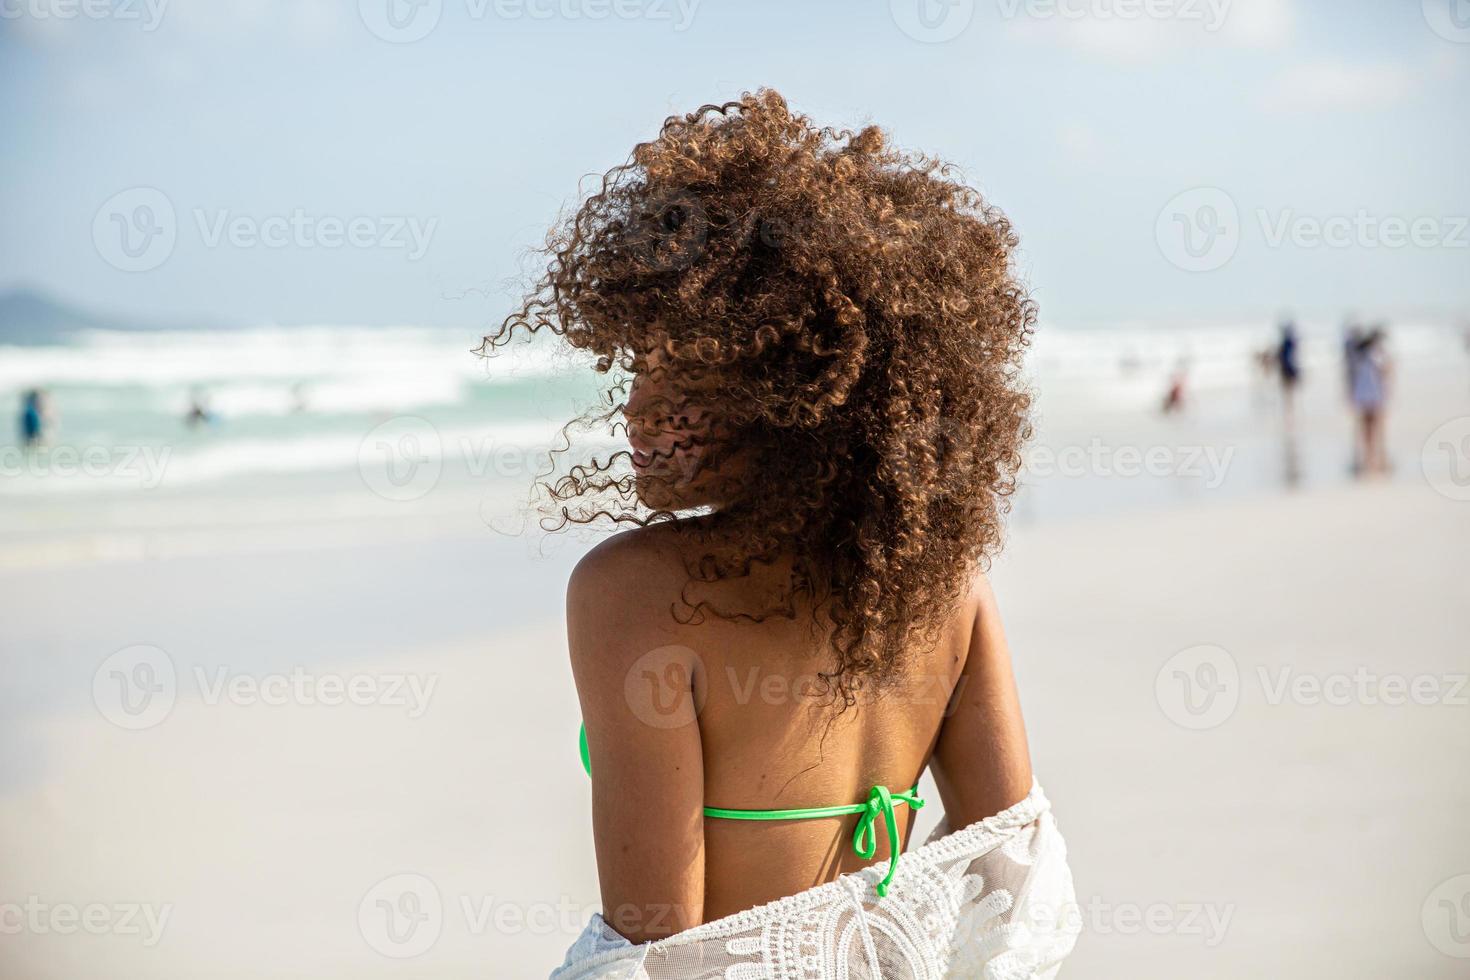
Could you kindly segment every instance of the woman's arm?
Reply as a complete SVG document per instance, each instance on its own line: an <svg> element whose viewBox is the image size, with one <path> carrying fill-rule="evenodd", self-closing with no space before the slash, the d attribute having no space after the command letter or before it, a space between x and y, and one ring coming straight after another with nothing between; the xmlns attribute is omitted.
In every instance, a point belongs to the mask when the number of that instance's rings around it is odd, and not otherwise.
<svg viewBox="0 0 1470 980"><path fill-rule="evenodd" d="M958 829L1004 810L1025 798L1032 787L1032 774L1023 721L1011 668L1010 657L993 592L983 576L974 588L975 621L966 661L930 763L951 829Z"/></svg>
<svg viewBox="0 0 1470 980"><path fill-rule="evenodd" d="M665 588L670 579L669 561L634 531L608 540L584 557L574 571L568 588L567 614L570 655L587 734L592 773L593 825L604 917L613 928L635 943L666 937L702 922L704 893L703 774L694 685L699 682L697 655L680 644Z"/></svg>

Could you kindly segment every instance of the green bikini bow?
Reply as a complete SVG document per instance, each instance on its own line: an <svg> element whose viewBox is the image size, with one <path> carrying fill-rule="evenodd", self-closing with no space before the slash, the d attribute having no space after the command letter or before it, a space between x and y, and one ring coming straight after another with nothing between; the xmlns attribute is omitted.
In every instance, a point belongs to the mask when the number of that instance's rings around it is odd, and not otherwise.
<svg viewBox="0 0 1470 980"><path fill-rule="evenodd" d="M884 898L896 873L900 855L895 804L905 804L914 810L922 809L926 802L917 795L917 784L905 793L892 793L886 786L874 785L865 803L824 807L777 810L740 810L704 807L704 816L712 818L769 821L822 818L860 814L853 836L853 851L864 860L872 860L877 850L877 820L882 816L890 847L890 859L888 871L875 887L879 898ZM584 725L579 735L579 751L585 770L591 775L590 757Z"/></svg>
<svg viewBox="0 0 1470 980"><path fill-rule="evenodd" d="M864 807L853 837L853 849L863 860L871 860L876 852L877 840L875 825L879 813L883 816L891 853L888 872L876 887L879 898L885 897L898 865L900 839L897 830L897 820L894 808L895 801L908 804L915 811L923 807L924 801L918 797L916 786L906 794L892 795L886 786L876 785L871 788L868 800Z"/></svg>

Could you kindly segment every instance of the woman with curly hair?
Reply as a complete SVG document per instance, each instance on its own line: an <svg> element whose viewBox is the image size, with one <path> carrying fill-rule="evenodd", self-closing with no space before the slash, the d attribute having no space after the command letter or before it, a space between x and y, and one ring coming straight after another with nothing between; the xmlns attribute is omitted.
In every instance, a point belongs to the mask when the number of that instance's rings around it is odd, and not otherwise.
<svg viewBox="0 0 1470 980"><path fill-rule="evenodd" d="M548 270L522 306L485 340L488 354L522 333L552 332L572 349L591 353L607 379L605 403L582 421L618 428L629 448L576 461L544 483L555 524L626 525L580 560L567 589L569 648L585 724L581 751L592 780L592 816L603 904L554 977L829 977L1052 976L1076 935L1064 846L1032 773L1004 635L983 569L1001 544L1002 518L1026 436L1029 399L1018 374L1036 312L1011 267L1017 240L1007 220L939 161L898 151L875 126L854 133L817 127L769 90L671 119L548 237ZM927 845L905 852L924 769L931 771L946 818Z"/></svg>

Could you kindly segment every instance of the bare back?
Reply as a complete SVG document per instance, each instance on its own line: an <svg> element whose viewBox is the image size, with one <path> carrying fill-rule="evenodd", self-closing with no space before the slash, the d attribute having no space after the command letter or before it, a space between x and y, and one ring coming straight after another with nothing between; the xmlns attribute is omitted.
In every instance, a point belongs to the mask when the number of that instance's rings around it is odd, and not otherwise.
<svg viewBox="0 0 1470 980"><path fill-rule="evenodd" d="M828 642L805 609L755 620L707 615L683 624L671 613L688 584L675 536L651 530L621 535L596 549L574 575L568 609L572 658L588 728L594 768L594 823L605 912L613 926L634 940L654 938L784 897L868 865L850 847L857 816L758 822L703 817L704 806L746 810L791 809L863 802L874 784L905 791L931 766L951 825L961 827L1023 799L1032 782L1023 726L993 596L982 577L945 623L935 647L911 650L893 682L838 715L817 675L830 665ZM769 607L771 574L721 582L722 594L710 597L721 609ZM899 811L900 836L906 846L914 814L905 807ZM887 835L880 835L875 862L889 859Z"/></svg>

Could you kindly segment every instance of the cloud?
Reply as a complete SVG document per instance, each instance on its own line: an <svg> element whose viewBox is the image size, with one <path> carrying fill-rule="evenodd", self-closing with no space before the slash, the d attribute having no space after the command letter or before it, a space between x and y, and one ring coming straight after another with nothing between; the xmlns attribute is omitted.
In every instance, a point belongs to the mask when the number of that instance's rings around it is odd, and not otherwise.
<svg viewBox="0 0 1470 980"><path fill-rule="evenodd" d="M1088 123L1076 120L1071 120L1062 124L1057 130L1056 137L1059 145L1066 156L1074 162L1084 164L1094 164L1103 153L1103 143L1095 128Z"/></svg>
<svg viewBox="0 0 1470 980"><path fill-rule="evenodd" d="M127 3L79 3L74 0L7 0L7 15L0 19L0 35L34 46L54 46L92 38L113 39L121 32L138 32L151 38L174 39L186 42L201 40L232 41L248 35L278 37L303 46L318 46L346 33L351 24L342 4L333 0L131 0Z"/></svg>
<svg viewBox="0 0 1470 980"><path fill-rule="evenodd" d="M1222 35L1236 46L1259 49L1283 48L1291 42L1295 34L1297 12L1292 0L1234 0L1222 28Z"/></svg>
<svg viewBox="0 0 1470 980"><path fill-rule="evenodd" d="M1267 107L1280 111L1303 112L1374 109L1396 104L1419 88L1422 80L1419 74L1399 65L1385 63L1373 64L1352 64L1335 61L1321 61L1291 67L1273 83L1263 99Z"/></svg>
<svg viewBox="0 0 1470 980"><path fill-rule="evenodd" d="M275 33L297 44L310 45L325 42L348 28L348 17L344 12L344 5L328 0L168 0L171 20L185 33L229 37L244 33Z"/></svg>
<svg viewBox="0 0 1470 980"><path fill-rule="evenodd" d="M1294 0L997 0L998 11L1014 36L1034 42L1054 44L1098 58L1127 63L1145 62L1206 48L1249 49L1274 49L1288 45L1294 37L1297 18Z"/></svg>

